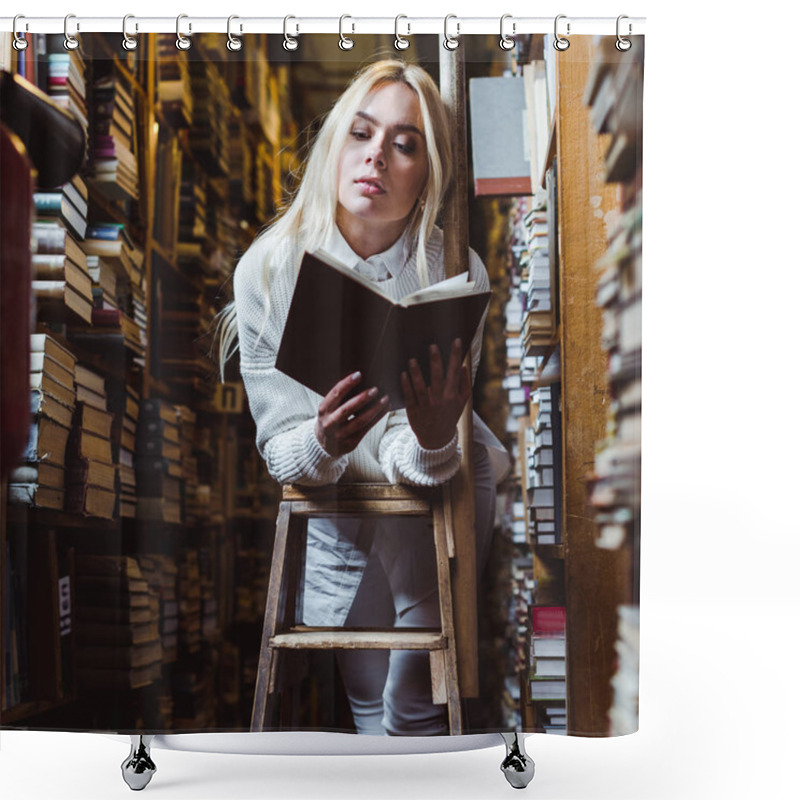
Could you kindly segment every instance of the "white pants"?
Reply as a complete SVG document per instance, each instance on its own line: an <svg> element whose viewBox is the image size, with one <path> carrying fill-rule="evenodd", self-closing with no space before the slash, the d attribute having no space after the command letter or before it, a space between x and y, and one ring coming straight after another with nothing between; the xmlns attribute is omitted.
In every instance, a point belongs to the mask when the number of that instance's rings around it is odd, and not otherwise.
<svg viewBox="0 0 800 800"><path fill-rule="evenodd" d="M440 735L448 733L447 706L432 704L430 664L428 651L339 650L337 659L358 734L422 736ZM396 544L402 530L375 535L362 577L344 625L358 627L435 628L440 626L439 604L433 538L429 532L424 542L414 538L416 552L398 550ZM476 560L479 579L488 557L495 514L496 489L493 471L484 447L475 445ZM406 586L396 585L405 576L413 581L418 599L408 606ZM418 562L426 558L432 569L422 568ZM429 582L426 588L420 586L421 574ZM393 534L394 542L387 546L385 537Z"/></svg>

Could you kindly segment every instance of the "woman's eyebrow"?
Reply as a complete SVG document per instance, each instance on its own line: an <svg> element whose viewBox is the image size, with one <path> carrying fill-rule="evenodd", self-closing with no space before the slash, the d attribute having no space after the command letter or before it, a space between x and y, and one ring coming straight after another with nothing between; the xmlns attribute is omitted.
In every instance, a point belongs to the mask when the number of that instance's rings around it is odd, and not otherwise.
<svg viewBox="0 0 800 800"><path fill-rule="evenodd" d="M412 132L417 134L424 139L424 136L420 130L413 124L409 124L400 123L391 127L397 130ZM378 120L364 111L357 111L356 116L364 119L374 125L381 126Z"/></svg>

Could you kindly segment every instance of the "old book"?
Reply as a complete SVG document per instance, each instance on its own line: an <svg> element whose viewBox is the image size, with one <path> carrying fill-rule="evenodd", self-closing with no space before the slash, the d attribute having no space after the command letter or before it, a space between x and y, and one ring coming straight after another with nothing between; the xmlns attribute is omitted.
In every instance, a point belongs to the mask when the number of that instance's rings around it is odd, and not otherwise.
<svg viewBox="0 0 800 800"><path fill-rule="evenodd" d="M131 578L141 579L142 575L138 561L134 558L127 556L79 555L76 559L76 570L79 575L125 575Z"/></svg>
<svg viewBox="0 0 800 800"><path fill-rule="evenodd" d="M60 465L64 464L67 441L71 430L46 417L40 417L37 421L33 422L30 429L30 434L24 460L30 462L46 461L51 463Z"/></svg>
<svg viewBox="0 0 800 800"><path fill-rule="evenodd" d="M115 690L125 690L141 688L161 678L161 660L144 666L128 669L116 669L85 667L79 668L77 675L79 685L92 689Z"/></svg>
<svg viewBox="0 0 800 800"><path fill-rule="evenodd" d="M30 348L32 353L43 353L50 358L62 365L70 374L74 374L76 358L71 352L62 346L59 342L49 335L40 333L30 335Z"/></svg>
<svg viewBox="0 0 800 800"><path fill-rule="evenodd" d="M75 393L74 389L60 383L50 375L45 372L37 371L39 372L30 372L30 388L36 390L40 390L56 399L61 403L71 408L75 405Z"/></svg>
<svg viewBox="0 0 800 800"><path fill-rule="evenodd" d="M68 483L99 487L99 488L114 492L116 471L114 465L90 459L73 458L68 465Z"/></svg>
<svg viewBox="0 0 800 800"><path fill-rule="evenodd" d="M31 390L31 413L35 416L45 416L57 422L65 427L70 427L72 423L73 409L40 390Z"/></svg>
<svg viewBox="0 0 800 800"><path fill-rule="evenodd" d="M76 384L87 388L100 395L106 395L105 382L103 376L81 364L76 364L75 371L75 380Z"/></svg>
<svg viewBox="0 0 800 800"><path fill-rule="evenodd" d="M458 337L462 342L462 353L467 354L490 297L490 292L475 292L465 273L416 292L398 301L391 299L373 282L338 262L325 252L303 256L276 363L278 369L323 396L340 380L353 372L360 371L363 377L351 394L372 386L387 394L391 409L403 408L405 403L401 385L401 371L407 371L410 358L416 358L429 384L429 346L437 344L446 370L452 343Z"/></svg>
<svg viewBox="0 0 800 800"><path fill-rule="evenodd" d="M77 426L81 427L85 430L104 438L109 438L111 434L111 429L114 417L113 413L101 410L88 404L84 401L80 401L76 404L75 415L75 422Z"/></svg>
<svg viewBox="0 0 800 800"><path fill-rule="evenodd" d="M10 484L33 484L63 491L65 484L65 469L61 466L44 462L28 464L22 464L11 471L8 479Z"/></svg>
<svg viewBox="0 0 800 800"><path fill-rule="evenodd" d="M32 373L43 372L53 378L67 388L72 389L74 385L74 371L67 368L44 352L31 352L30 357L30 369Z"/></svg>
<svg viewBox="0 0 800 800"><path fill-rule="evenodd" d="M159 640L158 622L152 622L148 623L135 625L98 623L80 623L76 625L76 632L77 642L82 645L86 644L107 645L138 645Z"/></svg>
<svg viewBox="0 0 800 800"><path fill-rule="evenodd" d="M149 664L161 661L163 656L162 646L160 640L137 645L125 646L99 646L84 645L77 650L77 659L79 667L130 668L143 667Z"/></svg>
<svg viewBox="0 0 800 800"><path fill-rule="evenodd" d="M62 510L64 502L64 490L40 485L35 483L20 484L8 483L8 499L10 503L28 505L34 507Z"/></svg>
<svg viewBox="0 0 800 800"><path fill-rule="evenodd" d="M81 428L73 428L70 445L72 455L77 458L95 459L107 464L112 464L111 444L109 440Z"/></svg>
<svg viewBox="0 0 800 800"><path fill-rule="evenodd" d="M65 510L71 513L78 513L106 519L113 519L116 502L116 493L99 487L82 484L69 484L67 491L65 505Z"/></svg>

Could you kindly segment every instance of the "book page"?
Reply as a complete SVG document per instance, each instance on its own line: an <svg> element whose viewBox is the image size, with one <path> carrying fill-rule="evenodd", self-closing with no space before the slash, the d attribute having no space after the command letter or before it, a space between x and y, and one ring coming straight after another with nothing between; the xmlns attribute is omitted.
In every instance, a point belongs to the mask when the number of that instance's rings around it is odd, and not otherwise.
<svg viewBox="0 0 800 800"><path fill-rule="evenodd" d="M398 304L408 306L448 297L456 297L471 293L474 287L474 282L468 280L468 271L459 274L412 293L403 298Z"/></svg>

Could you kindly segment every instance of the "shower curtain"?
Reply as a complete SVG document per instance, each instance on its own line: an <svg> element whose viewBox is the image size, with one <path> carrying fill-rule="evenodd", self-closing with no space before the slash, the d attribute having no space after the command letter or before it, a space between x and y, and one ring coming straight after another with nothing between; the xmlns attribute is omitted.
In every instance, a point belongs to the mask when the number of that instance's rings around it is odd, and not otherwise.
<svg viewBox="0 0 800 800"><path fill-rule="evenodd" d="M282 488L269 438L301 430L334 491L356 474L356 460L325 451L314 422L322 396L348 374L349 352L328 361L336 376L311 389L243 345L220 364L221 320L238 284L256 304L285 279L287 312L300 261L257 246L294 209L326 208L337 273L381 290L381 276L357 273L382 260L389 286L419 264L418 238L429 220L428 268L441 280L464 273L486 300L464 347L473 387L456 446L425 447L408 421L408 395L377 424L371 470L383 470L383 482L410 485L409 470L386 474L387 466L409 459L440 484L447 457L463 490L454 510L456 546L483 520L473 556L457 547L452 567L455 631L463 735L507 730L587 736L622 735L638 728L642 248L642 138L643 36L618 49L616 36L570 36L564 50L553 35L517 35L513 49L499 48L497 35L461 35L456 56L434 35L415 35L399 50L393 36L358 34L348 50L334 34L302 34L293 50L281 35L247 35L238 49L225 34L188 33L182 50L173 34L138 34L134 49L122 48L120 34L83 33L78 49L66 50L61 35L31 34L23 51L3 32L0 195L2 199L2 518L0 526L0 728L165 733L250 731L263 624ZM264 730L420 735L452 732L431 687L434 658L414 656L407 671L388 672L376 649L353 667L340 651L315 649L287 653L275 681L276 706ZM436 587L430 526L378 519L379 532L330 520L312 529L296 589L307 608L340 604L345 615L302 619L300 602L292 625L340 626L360 591L357 626L438 628L438 614L406 615L428 602L407 587L415 581ZM452 186L432 211L415 195L400 239L368 254L352 237L389 218L362 213L360 229L346 222L390 195L412 147L427 191L443 165L430 154L452 149ZM446 126L437 128L408 84L417 131L397 127L399 95L365 95L354 105L336 104L357 76L382 59L417 65L445 94ZM322 341L345 342L345 322L367 339L365 305L349 318L333 295L317 297L321 316L301 317ZM359 197L346 199L344 155L371 136L379 151L358 164ZM353 671L372 694L372 722L361 727ZM421 696L426 712L408 711L406 727L393 729L387 704L413 706ZM329 158L314 167L311 156L336 110ZM386 551L405 551L407 577L394 581ZM408 332L391 335L378 357L401 351ZM259 281L235 283L243 253ZM289 472L307 484L301 456L291 453ZM421 380L435 380L423 350ZM392 429L409 444L391 451ZM289 252L299 233L280 239ZM259 387L278 386L266 401Z"/></svg>

